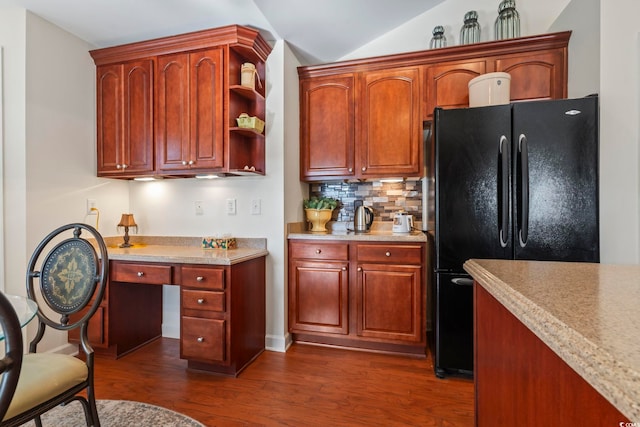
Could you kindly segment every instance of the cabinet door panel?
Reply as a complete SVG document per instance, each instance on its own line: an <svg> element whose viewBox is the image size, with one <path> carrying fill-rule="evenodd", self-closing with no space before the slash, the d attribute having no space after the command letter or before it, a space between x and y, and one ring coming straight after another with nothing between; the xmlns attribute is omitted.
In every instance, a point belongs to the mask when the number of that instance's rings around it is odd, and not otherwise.
<svg viewBox="0 0 640 427"><path fill-rule="evenodd" d="M189 157L189 82L188 75L189 71L188 54L175 54L177 55L160 56L158 60L156 123L156 136L158 163L159 168L165 170L184 168L183 161Z"/></svg>
<svg viewBox="0 0 640 427"><path fill-rule="evenodd" d="M423 338L422 317L421 266L400 266L369 264L363 264L361 273L358 278L357 332L359 336L374 338L389 339L413 342L420 342Z"/></svg>
<svg viewBox="0 0 640 427"><path fill-rule="evenodd" d="M438 107L445 108L465 108L469 106L468 85L469 81L487 71L486 61L480 60L471 62L457 63L447 63L428 67L426 72L427 92L426 118L432 118L434 108Z"/></svg>
<svg viewBox="0 0 640 427"><path fill-rule="evenodd" d="M147 60L124 64L124 124L125 134L124 143L126 172L153 172L153 61Z"/></svg>
<svg viewBox="0 0 640 427"><path fill-rule="evenodd" d="M359 150L359 173L361 177L378 176L418 176L420 172L420 163L422 136L422 122L420 112L421 89L419 68L401 68L389 70L364 73L361 93L359 99L362 106L361 117L361 136Z"/></svg>
<svg viewBox="0 0 640 427"><path fill-rule="evenodd" d="M304 331L325 332L343 334L348 334L348 272L347 263L317 263L293 260L290 273L292 284L290 288L289 303L290 328L291 332Z"/></svg>
<svg viewBox="0 0 640 427"><path fill-rule="evenodd" d="M97 66L97 163L97 174L119 171L116 165L121 165L123 161L123 114L122 110L123 106L122 90L123 86L122 65Z"/></svg>
<svg viewBox="0 0 640 427"><path fill-rule="evenodd" d="M350 75L301 81L301 179L311 179L315 177L328 177L335 176L346 177L354 175L355 128L355 94L355 75Z"/></svg>
<svg viewBox="0 0 640 427"><path fill-rule="evenodd" d="M496 71L506 72L511 75L510 90L510 96L512 101L540 99L557 99L566 98L567 92L565 82L566 68L563 49L557 49L540 53L505 57L496 60Z"/></svg>
<svg viewBox="0 0 640 427"><path fill-rule="evenodd" d="M190 137L191 143L189 160L194 162L191 168L220 168L224 166L223 149L223 77L222 73L223 67L223 49L211 49L204 51L189 54L190 66L190 119L191 124Z"/></svg>

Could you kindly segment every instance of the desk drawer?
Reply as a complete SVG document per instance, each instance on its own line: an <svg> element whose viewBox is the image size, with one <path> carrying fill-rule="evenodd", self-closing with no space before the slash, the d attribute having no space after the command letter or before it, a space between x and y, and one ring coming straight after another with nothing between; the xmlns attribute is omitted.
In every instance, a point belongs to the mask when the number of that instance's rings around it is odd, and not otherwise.
<svg viewBox="0 0 640 427"><path fill-rule="evenodd" d="M182 289L182 307L185 309L199 310L221 312L225 311L225 292L194 290Z"/></svg>
<svg viewBox="0 0 640 427"><path fill-rule="evenodd" d="M225 286L224 277L224 268L200 267L191 267L183 266L181 269L181 285L184 287L188 287L192 288L224 290Z"/></svg>
<svg viewBox="0 0 640 427"><path fill-rule="evenodd" d="M418 265L423 262L421 246L417 245L396 245L392 244L386 245L381 245L359 244L357 247L357 262L381 262L399 264L413 264Z"/></svg>
<svg viewBox="0 0 640 427"><path fill-rule="evenodd" d="M226 326L224 320L214 319L205 319L183 316L181 327L181 358L212 362L213 361L218 362L225 360L225 347L226 337L225 330Z"/></svg>
<svg viewBox="0 0 640 427"><path fill-rule="evenodd" d="M138 263L124 263L113 261L111 262L110 281L149 284L172 284L172 267L165 265L146 264Z"/></svg>

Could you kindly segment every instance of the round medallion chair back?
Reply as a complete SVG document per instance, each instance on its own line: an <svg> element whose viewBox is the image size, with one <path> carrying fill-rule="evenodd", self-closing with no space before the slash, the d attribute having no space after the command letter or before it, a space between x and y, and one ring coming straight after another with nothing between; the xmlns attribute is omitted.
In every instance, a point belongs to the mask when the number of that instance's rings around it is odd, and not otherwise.
<svg viewBox="0 0 640 427"><path fill-rule="evenodd" d="M19 425L33 419L37 427L41 427L41 415L58 405L77 400L82 404L88 426L100 426L95 400L94 381L94 353L88 338L88 322L98 308L103 297L108 277L108 258L105 242L96 229L86 224L74 223L59 227L48 235L36 248L28 264L26 281L28 297L38 304L38 332L29 345L29 353L24 356L17 389L1 426ZM65 332L79 327L79 357L54 353L38 353L37 348L48 327ZM86 397L78 394L86 390Z"/></svg>

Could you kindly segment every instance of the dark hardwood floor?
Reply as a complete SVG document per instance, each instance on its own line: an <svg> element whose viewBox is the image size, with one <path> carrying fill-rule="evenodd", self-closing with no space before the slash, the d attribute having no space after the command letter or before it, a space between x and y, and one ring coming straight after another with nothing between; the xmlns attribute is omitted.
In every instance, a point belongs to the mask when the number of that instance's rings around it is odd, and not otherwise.
<svg viewBox="0 0 640 427"><path fill-rule="evenodd" d="M140 401L165 407L188 415L209 426L473 426L473 384L471 380L455 378L437 379L434 374L431 358L419 359L298 344L294 344L286 353L266 351L235 379L186 369L186 362L179 358L179 340L163 338L117 360L97 356L95 374L98 399L120 399Z"/></svg>

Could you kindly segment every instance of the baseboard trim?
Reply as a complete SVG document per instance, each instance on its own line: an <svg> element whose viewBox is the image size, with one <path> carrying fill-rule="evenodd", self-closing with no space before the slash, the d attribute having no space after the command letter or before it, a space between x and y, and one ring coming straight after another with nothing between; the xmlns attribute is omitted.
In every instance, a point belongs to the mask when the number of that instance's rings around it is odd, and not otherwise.
<svg viewBox="0 0 640 427"><path fill-rule="evenodd" d="M266 335L265 340L265 349L271 351L282 352L286 352L289 347L290 347L292 343L292 339L291 334L287 333L287 334L283 336L273 335Z"/></svg>

